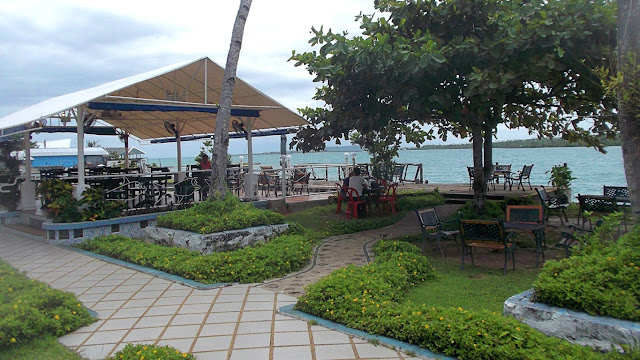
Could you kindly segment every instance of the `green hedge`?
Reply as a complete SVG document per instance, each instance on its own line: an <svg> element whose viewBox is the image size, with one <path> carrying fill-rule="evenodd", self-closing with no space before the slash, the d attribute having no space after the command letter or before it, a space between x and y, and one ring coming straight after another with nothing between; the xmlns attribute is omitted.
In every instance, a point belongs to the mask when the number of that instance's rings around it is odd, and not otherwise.
<svg viewBox="0 0 640 360"><path fill-rule="evenodd" d="M446 200L440 193L436 191L437 192L414 194L403 194L400 196L398 196L398 208L402 211L414 211L412 210L435 206L445 204Z"/></svg>
<svg viewBox="0 0 640 360"><path fill-rule="evenodd" d="M169 346L160 346L137 344L127 344L124 348L113 355L109 360L185 360L195 360L194 356L190 354L181 352Z"/></svg>
<svg viewBox="0 0 640 360"><path fill-rule="evenodd" d="M235 251L215 253L203 255L197 252L180 248L168 247L143 242L118 235L114 235L97 237L82 244L78 245L79 248L166 272L203 283L233 282L250 283L259 282L286 274L299 269L307 264L311 256L312 241L302 234L289 234L278 236L269 242L253 247L248 247Z"/></svg>
<svg viewBox="0 0 640 360"><path fill-rule="evenodd" d="M95 320L72 293L56 290L38 281L30 279L24 274L17 271L5 262L0 261L0 348L6 347L33 339L47 333L56 336L60 336L84 326L91 324Z"/></svg>
<svg viewBox="0 0 640 360"><path fill-rule="evenodd" d="M162 215L158 217L158 226L181 230L190 231L205 234L230 230L235 230L264 225L280 224L284 223L284 219L283 215L267 210L256 209L252 204L246 203L241 203L238 198L229 194L221 201L209 200L199 203L188 209L178 211Z"/></svg>
<svg viewBox="0 0 640 360"><path fill-rule="evenodd" d="M575 345L559 339L549 337L515 320L496 313L467 311L461 308L447 308L435 307L429 304L400 304L401 295L413 284L434 278L434 269L413 245L400 242L382 241L375 247L376 259L374 263L361 267L350 266L334 271L331 275L308 287L305 295L301 297L296 305L296 309L371 333L392 337L437 352L463 359L590 359L602 356L590 349Z"/></svg>
<svg viewBox="0 0 640 360"><path fill-rule="evenodd" d="M547 304L586 312L593 315L603 315L640 322L640 227L636 226L631 232L623 236L616 242L611 239L613 233L617 232L617 224L609 220L595 231L593 236L583 241L586 245L581 249L576 249L571 257L557 261L547 261L537 280L534 284L536 300Z"/></svg>

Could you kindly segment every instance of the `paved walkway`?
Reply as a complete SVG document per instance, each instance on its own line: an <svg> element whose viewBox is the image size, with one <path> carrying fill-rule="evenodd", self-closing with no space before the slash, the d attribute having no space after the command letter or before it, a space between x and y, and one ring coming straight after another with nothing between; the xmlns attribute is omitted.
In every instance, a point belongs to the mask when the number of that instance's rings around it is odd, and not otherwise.
<svg viewBox="0 0 640 360"><path fill-rule="evenodd" d="M406 354L319 326L278 314L276 309L296 302L294 295L301 295L303 286L348 263L362 265L367 263L371 245L379 238L396 236L416 232L417 222L411 212L400 222L391 227L332 238L317 248L317 259L312 265L298 274L263 284L238 285L208 290L199 290L110 263L66 249L3 232L0 236L0 257L31 277L49 284L55 288L73 292L89 308L98 313L100 321L59 338L61 343L75 350L87 359L105 359L129 343L169 345L183 352L191 352L198 359L253 360L270 359L321 360L344 359L416 359Z"/></svg>

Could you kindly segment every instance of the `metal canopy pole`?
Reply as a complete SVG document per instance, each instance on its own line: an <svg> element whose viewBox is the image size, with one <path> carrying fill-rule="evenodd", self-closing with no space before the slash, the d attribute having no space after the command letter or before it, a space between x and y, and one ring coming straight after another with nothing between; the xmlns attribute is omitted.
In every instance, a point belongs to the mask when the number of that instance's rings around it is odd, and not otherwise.
<svg viewBox="0 0 640 360"><path fill-rule="evenodd" d="M128 132L125 131L124 136L125 154L125 168L127 168L127 170L130 166L129 161L129 136Z"/></svg>
<svg viewBox="0 0 640 360"><path fill-rule="evenodd" d="M184 175L185 174L181 173L182 169L181 148L181 138L180 134L181 130L180 128L180 124L178 121L176 128L177 133L176 135L177 153L178 181L182 181L184 179Z"/></svg>
<svg viewBox="0 0 640 360"><path fill-rule="evenodd" d="M30 152L31 144L30 140L31 134L30 132L24 132L24 143L25 165L25 172L24 176L25 180L20 186L20 210L36 210L35 199L35 184L31 180L31 159Z"/></svg>
<svg viewBox="0 0 640 360"><path fill-rule="evenodd" d="M252 193L248 196L251 200L258 196L254 189L254 181L253 164L252 141L252 118L246 118L248 150L248 166L249 172L248 183L248 187Z"/></svg>
<svg viewBox="0 0 640 360"><path fill-rule="evenodd" d="M207 104L208 100L208 63L207 59L205 59L204 68L204 104Z"/></svg>
<svg viewBox="0 0 640 360"><path fill-rule="evenodd" d="M84 105L79 105L76 110L77 136L77 157L78 181L75 195L76 199L82 199L82 194L85 189L85 172L84 149Z"/></svg>

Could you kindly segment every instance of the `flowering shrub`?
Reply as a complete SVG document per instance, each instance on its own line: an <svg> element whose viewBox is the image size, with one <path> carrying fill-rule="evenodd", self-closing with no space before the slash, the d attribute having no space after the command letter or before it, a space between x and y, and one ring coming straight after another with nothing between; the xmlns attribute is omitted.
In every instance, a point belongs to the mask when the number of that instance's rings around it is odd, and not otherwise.
<svg viewBox="0 0 640 360"><path fill-rule="evenodd" d="M574 250L571 257L557 261L547 261L537 280L534 284L536 300L550 305L583 311L593 315L605 315L640 322L640 227L636 226L631 232L623 236L616 242L609 239L615 230L609 220L594 230L593 236L584 239L582 248Z"/></svg>
<svg viewBox="0 0 640 360"><path fill-rule="evenodd" d="M295 234L295 229L287 234L279 236L269 242L254 247L250 247L228 252L213 253L206 255L193 251L147 243L118 235L114 235L97 237L77 246L83 249L141 265L205 283L230 282L253 283L280 276L299 269L306 265L311 257L312 241L300 234Z"/></svg>
<svg viewBox="0 0 640 360"><path fill-rule="evenodd" d="M436 276L427 259L420 255L415 247L402 242L380 241L375 248L376 258L374 263L361 267L350 266L334 271L331 275L308 287L306 294L299 299L296 309L340 323L350 327L412 343L428 349L461 359L582 359L599 358L601 355L587 348L570 344L565 341L547 336L515 320L496 313L467 311L461 308L441 308L426 304L400 303L403 293L415 283L432 279Z"/></svg>
<svg viewBox="0 0 640 360"><path fill-rule="evenodd" d="M95 321L73 294L53 289L47 285L27 277L4 262L0 261L0 348L23 342L47 333L57 336L65 334Z"/></svg>
<svg viewBox="0 0 640 360"><path fill-rule="evenodd" d="M127 344L124 349L119 351L109 358L109 360L195 360L194 356L190 354L181 352L169 346L160 346L136 344Z"/></svg>
<svg viewBox="0 0 640 360"><path fill-rule="evenodd" d="M208 200L197 204L190 208L167 214L162 215L158 217L158 226L195 232L205 234L229 230L234 230L263 225L279 224L284 223L284 217L280 214L267 210L261 210L248 203L241 203L238 198L228 194L223 201Z"/></svg>

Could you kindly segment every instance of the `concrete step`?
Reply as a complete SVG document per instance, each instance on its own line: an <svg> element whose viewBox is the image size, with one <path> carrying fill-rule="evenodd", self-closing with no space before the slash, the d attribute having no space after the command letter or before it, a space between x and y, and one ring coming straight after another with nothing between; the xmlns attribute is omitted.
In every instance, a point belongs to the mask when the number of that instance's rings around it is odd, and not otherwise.
<svg viewBox="0 0 640 360"><path fill-rule="evenodd" d="M2 229L7 232L13 234L37 241L44 241L46 236L46 232L42 228L38 228L34 227L24 224L7 224L2 226Z"/></svg>

